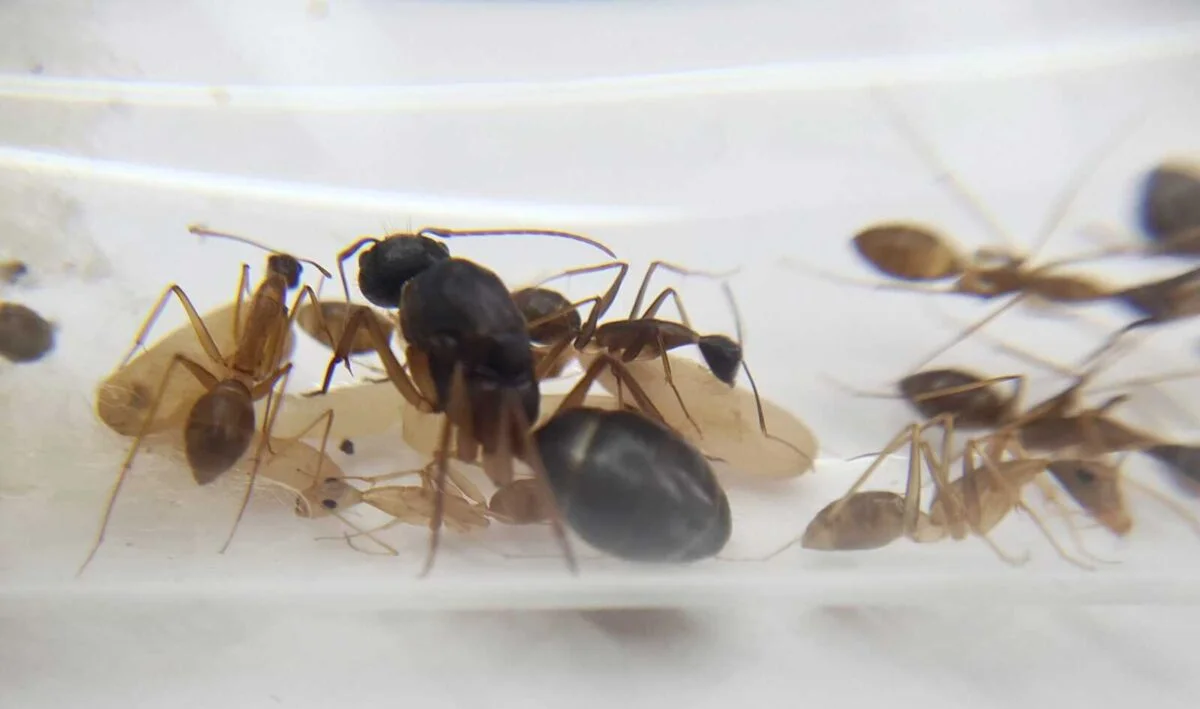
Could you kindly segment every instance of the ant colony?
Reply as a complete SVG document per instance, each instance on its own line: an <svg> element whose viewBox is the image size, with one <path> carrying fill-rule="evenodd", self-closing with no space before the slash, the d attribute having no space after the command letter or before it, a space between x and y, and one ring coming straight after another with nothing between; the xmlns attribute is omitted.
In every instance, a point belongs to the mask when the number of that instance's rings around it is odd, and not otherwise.
<svg viewBox="0 0 1200 709"><path fill-rule="evenodd" d="M1067 215L1080 184L1069 185L1042 230L1021 251L958 179L948 180L952 194L1004 243L971 250L907 213L845 235L851 254L875 279L831 273L798 254L782 254L778 269L793 286L804 278L842 288L934 295L905 302L978 301L991 308L906 372L897 371L889 392L849 383L825 388L830 409L853 397L899 399L904 407L880 404L879 418L900 416L888 440L819 462L817 437L772 394L822 374L800 366L753 375L737 304L737 269L721 273L692 269L667 255L637 269L596 238L566 231L517 229L459 230L428 228L359 239L326 254L292 254L245 236L189 226L191 234L264 251L265 268L229 268L234 298L222 304L194 302L185 283L170 283L132 335L130 350L94 390L95 414L124 448L79 571L105 563L124 491L146 458L174 452L197 486L237 485L216 553L236 546L238 525L260 511L249 504L259 489L286 498L298 521L348 554L394 555L423 577L449 554L457 565L493 560L507 567L560 558L565 574L596 566L782 565L818 574L831 557L860 566L954 555L1012 573L1032 561L1100 574L1125 560L1112 555L1150 523L1200 531L1192 499L1200 490L1200 439L1128 416L1137 401L1171 399L1163 384L1193 376L1189 370L1152 371L1112 384L1098 381L1147 339L1166 336L1200 309L1200 170L1173 159L1147 169L1133 198L1141 241L1130 238L1057 260L1038 262L1037 254ZM985 332L990 322L1019 316L1023 301L1075 314L1090 304L1116 305L1127 319L1100 332L1080 360L1069 365ZM515 284L460 249L482 238L569 241L582 259L535 283ZM53 359L56 328L23 304L0 301L0 352L14 367L42 366ZM720 291L734 327L714 333L690 312L676 287L653 287L665 274ZM1079 270L1082 265L1121 259L1183 264L1165 277L1118 285ZM997 372L965 364L933 364L969 340L1022 363ZM894 104L882 108L933 174L952 173ZM324 376L304 383L296 376L304 347L319 353ZM770 495L805 500L808 506L778 505L748 510L741 501ZM1062 382L1044 394L1033 391L1034 375L1020 367L1053 372ZM756 546L738 538L743 526L773 529L774 538ZM163 333L159 317L177 306L187 318L183 327ZM1173 484L1161 488L1132 471L1148 467ZM1114 147L1112 142L1079 170L1079 183ZM4 281L16 288L26 266L13 261ZM600 286L582 294L566 281L594 279ZM326 279L341 281L335 296L319 296ZM1028 530L1020 542L1003 536L1005 529ZM1138 499L1158 514L1147 521Z"/></svg>

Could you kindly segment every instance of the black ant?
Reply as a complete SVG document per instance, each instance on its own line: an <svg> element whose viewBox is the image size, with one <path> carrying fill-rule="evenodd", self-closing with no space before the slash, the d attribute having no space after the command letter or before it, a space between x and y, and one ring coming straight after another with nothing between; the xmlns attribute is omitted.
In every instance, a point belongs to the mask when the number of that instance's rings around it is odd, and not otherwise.
<svg viewBox="0 0 1200 709"><path fill-rule="evenodd" d="M481 447L484 472L500 487L513 480L513 459L526 457L529 431L539 414L540 396L531 343L524 318L503 281L492 271L471 261L450 256L447 246L430 237L529 234L553 236L587 243L612 256L610 249L585 237L558 231L485 231L453 232L425 229L415 233L360 240L339 254L339 269L349 298L342 263L369 243L370 248L359 255L358 283L364 296L374 304L399 311L400 332L406 343L407 372L390 349L388 336L367 310L350 314L326 373L320 395L328 391L336 365L346 360L359 331L365 328L390 380L407 402L423 413L445 413L443 437L435 457L443 461L449 455L451 425L457 430L456 457L473 462ZM422 576L432 570L443 514L445 467L441 467L434 482L438 500L431 523L431 545ZM558 515L550 521L572 571L576 566Z"/></svg>

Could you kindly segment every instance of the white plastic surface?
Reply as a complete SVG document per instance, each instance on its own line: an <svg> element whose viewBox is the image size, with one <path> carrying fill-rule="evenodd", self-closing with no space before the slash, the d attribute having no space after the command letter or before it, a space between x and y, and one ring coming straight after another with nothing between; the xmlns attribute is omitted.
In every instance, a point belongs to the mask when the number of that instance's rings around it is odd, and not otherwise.
<svg viewBox="0 0 1200 709"><path fill-rule="evenodd" d="M336 522L306 523L275 495L259 494L231 551L216 555L240 495L238 479L200 491L179 462L149 454L140 459L101 554L83 578L74 579L125 446L90 413L94 385L122 355L139 323L167 281L178 281L204 310L232 298L240 261L259 267L261 256L238 245L198 241L184 230L193 221L240 233L324 262L356 236L412 226L549 226L589 233L638 265L663 257L699 269L742 268L733 283L746 324L748 358L766 395L802 415L822 438L818 471L787 485L729 481L736 534L724 556L759 556L799 533L817 510L842 492L865 462L835 462L880 447L909 417L896 403L849 398L821 375L882 389L952 333L927 299L845 288L785 268L784 256L850 275L867 275L845 243L853 232L876 219L907 217L934 223L972 248L987 243L987 233L898 135L864 87L884 84L963 180L991 206L1018 243L1027 244L1073 171L1135 113L1144 119L1089 178L1046 255L1078 248L1080 227L1099 220L1129 228L1136 175L1163 157L1198 155L1200 11L1188 2L878 2L830 4L793 2L401 3L75 3L8 2L0 15L0 254L28 261L33 282L3 295L35 306L61 325L58 351L43 364L0 369L5 423L0 435L0 594L15 644L24 636L16 619L65 608L166 623L156 609L188 609L190 625L214 608L234 608L212 627L272 622L252 609L336 607L370 614L417 608L585 608L826 604L1195 603L1200 596L1195 533L1152 501L1131 492L1137 527L1123 543L1088 529L1087 548L1121 563L1085 573L1062 563L1023 518L1013 517L995 537L1006 548L1034 553L1027 568L1009 569L976 540L833 555L792 549L768 563L718 561L663 571L585 557L580 578L567 575L545 530L492 530L481 545L449 537L432 579L415 580L426 538L419 528L392 533L400 558L365 556L317 536L340 533ZM489 265L513 285L594 258L581 247L527 239L456 242L454 251ZM1025 311L989 329L1066 363L1090 349L1105 329ZM1181 324L1147 339L1142 357L1162 369L1181 369L1195 359L1196 328ZM698 328L729 332L733 326L715 287L692 279L681 287ZM1130 419L1194 441L1194 426L1150 396L1130 404ZM972 342L941 360L997 373L1028 368ZM120 633L102 629L65 666L82 667ZM937 299L938 307L964 321L984 311L979 304ZM141 707L178 694L165 686L124 700ZM873 483L898 490L904 465L897 459ZM1141 683L1163 707L1174 695L1150 674ZM1085 317L1113 326L1127 315L1095 307ZM323 366L317 347L300 353L308 378ZM1109 271L1127 283L1152 272L1123 264ZM544 559L504 560L491 549L552 555ZM1194 401L1194 383L1170 389L1178 403ZM1173 490L1140 462L1139 479ZM963 628L995 631L1006 624L968 621ZM1074 639L1041 652L1086 650ZM596 284L576 278L571 292L586 295ZM1057 380L1042 376L1034 393L1052 391ZM159 332L183 323L172 308ZM795 655L820 665L822 652Z"/></svg>

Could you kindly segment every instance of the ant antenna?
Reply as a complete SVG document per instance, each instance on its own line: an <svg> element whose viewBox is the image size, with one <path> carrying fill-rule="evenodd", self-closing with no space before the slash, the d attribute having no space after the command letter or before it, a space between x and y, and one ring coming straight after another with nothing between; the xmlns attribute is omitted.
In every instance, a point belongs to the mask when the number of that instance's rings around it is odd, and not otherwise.
<svg viewBox="0 0 1200 709"><path fill-rule="evenodd" d="M268 247L248 238L228 233L211 230L199 225L191 225L187 228L189 232L202 238L207 237L221 238L252 246L269 253L292 256ZM296 260L313 266L326 278L331 278L332 274L314 260L293 256Z"/></svg>
<svg viewBox="0 0 1200 709"><path fill-rule="evenodd" d="M521 229L458 230L449 230L425 227L416 233L421 236L429 235L447 239L457 237L486 236L546 236L571 240L591 246L606 254L609 258L616 259L616 254L605 245L595 240L581 235L555 230Z"/></svg>
<svg viewBox="0 0 1200 709"><path fill-rule="evenodd" d="M1007 246L1012 254L1016 252L1016 244L992 211L953 173L930 143L923 137L890 94L878 86L871 90L872 97L883 109L895 127L909 142L921 158L940 180L948 182L950 187L967 206L973 215L992 236Z"/></svg>
<svg viewBox="0 0 1200 709"><path fill-rule="evenodd" d="M1041 250L1058 227L1079 196L1085 183L1147 117L1147 110L1142 110L1127 119L1092 153L1081 163L1068 180L1067 184L1059 194L1029 251L1026 257L1031 258Z"/></svg>
<svg viewBox="0 0 1200 709"><path fill-rule="evenodd" d="M741 315L731 288L727 280L721 280L722 289L734 318L736 339L740 347L743 343L743 329Z"/></svg>
<svg viewBox="0 0 1200 709"><path fill-rule="evenodd" d="M365 246L369 244L373 246L382 243L380 239L373 237L363 237L349 247L338 254L338 270L347 303L351 302L350 294L344 268L344 262L353 256Z"/></svg>

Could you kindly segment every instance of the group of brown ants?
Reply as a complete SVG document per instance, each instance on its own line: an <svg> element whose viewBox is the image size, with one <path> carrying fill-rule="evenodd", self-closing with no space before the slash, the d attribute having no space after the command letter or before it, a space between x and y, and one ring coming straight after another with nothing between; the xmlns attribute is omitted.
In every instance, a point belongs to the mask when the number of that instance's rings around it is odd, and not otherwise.
<svg viewBox="0 0 1200 709"><path fill-rule="evenodd" d="M232 469L248 470L240 521L256 479L287 490L304 517L341 516L346 509L365 503L400 523L429 526L430 544L422 574L432 568L443 525L464 533L496 523L549 525L571 571L577 567L567 528L600 552L629 561L683 563L718 556L731 536L732 516L714 461L744 469L757 459L722 444L722 437L785 446L790 476L813 468L816 440L771 427L743 356L740 336L702 335L693 330L674 288L647 299L654 271L692 272L660 261L649 267L627 317L608 317L630 267L604 245L581 235L549 230L423 231L360 239L336 257L345 297L325 300L300 280L305 263L332 278L318 263L271 250L262 282L251 292L249 266L243 265L236 300L225 307L201 315L178 284L169 287L146 320L129 353L97 390L97 414L110 429L133 440L104 512L100 533L83 566L93 560L138 450L152 437L174 435L198 484L208 484ZM1138 315L1086 359L1068 387L1043 401L1023 407L1023 375L986 376L955 368L925 369L898 381L899 395L921 418L890 441L844 495L823 508L794 543L816 550L873 550L903 537L919 543L978 536L1006 562L1024 561L996 546L988 533L1016 509L1026 513L1064 560L1089 566L1064 548L1022 496L1032 483L1061 511L1060 488L1091 518L1118 537L1134 526L1122 491L1133 484L1120 470L1126 454L1141 453L1157 459L1185 486L1200 487L1200 446L1168 441L1120 421L1117 410L1127 393L1093 405L1084 402L1087 387L1128 334L1200 314L1200 267L1160 280L1120 289L1059 269L1067 263L1118 255L1187 260L1200 256L1200 172L1168 162L1144 176L1138 207L1145 241L1045 265L992 249L964 255L942 236L916 223L885 223L862 230L851 241L859 256L890 280L873 287L955 293L1005 303L937 352L944 351L1023 298L1060 303L1119 302ZM602 293L574 302L544 282L513 291L485 265L450 254L448 239L508 234L569 239L600 251L606 260L552 277L613 272L612 284ZM421 469L371 478L349 478L329 454L335 419L389 419L380 406L404 411L405 440L430 458ZM13 362L34 362L53 348L53 328L26 306L0 302L0 354ZM287 396L295 326L333 350L321 388ZM369 382L373 399L356 399L365 387L330 387L337 368L368 352L377 354L386 378ZM860 489L887 457L907 448L909 464L905 493ZM739 402L736 391L754 400L738 430L714 430L692 411ZM156 319L173 297L182 305L191 324L144 348ZM543 394L540 385L562 373L577 360L583 373L566 395ZM275 428L290 409L311 411L315 402L321 412L287 437ZM353 303L343 263L358 254L357 288L368 304ZM1137 485L1195 525L1200 525L1179 502ZM258 245L247 239L194 226L191 233ZM464 469L480 469L494 490L486 495ZM933 480L933 499L924 509L919 497L926 474ZM695 345L704 366L669 352ZM379 484L405 475L418 476L416 485ZM678 321L660 317L669 300L679 312ZM5 280L18 279L25 267L14 262ZM752 389L735 387L741 371ZM339 450L351 454L354 442L346 438ZM971 432L961 445L953 434Z"/></svg>

